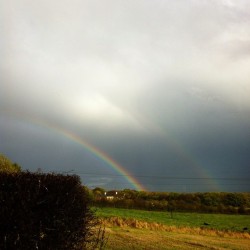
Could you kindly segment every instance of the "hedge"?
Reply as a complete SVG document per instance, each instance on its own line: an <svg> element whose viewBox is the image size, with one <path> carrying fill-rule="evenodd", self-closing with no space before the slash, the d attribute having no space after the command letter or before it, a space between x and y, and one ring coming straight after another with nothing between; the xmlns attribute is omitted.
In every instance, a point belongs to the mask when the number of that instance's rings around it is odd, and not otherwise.
<svg viewBox="0 0 250 250"><path fill-rule="evenodd" d="M79 176L75 176L52 174L42 174L25 172L11 174L5 173L0 173L0 249L45 249L43 250L83 249L84 242L87 240L92 216L88 206L89 201L87 191L82 187Z"/></svg>

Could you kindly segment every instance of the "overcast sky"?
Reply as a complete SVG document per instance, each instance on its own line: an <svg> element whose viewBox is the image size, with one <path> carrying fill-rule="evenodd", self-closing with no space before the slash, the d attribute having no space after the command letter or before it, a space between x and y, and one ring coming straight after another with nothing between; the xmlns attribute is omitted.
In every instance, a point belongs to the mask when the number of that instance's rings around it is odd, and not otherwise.
<svg viewBox="0 0 250 250"><path fill-rule="evenodd" d="M101 186L108 189L115 188L134 188L119 173L78 144L59 133L58 129L70 132L101 150L120 164L149 190L180 191L250 191L250 15L250 1L246 0L112 0L99 1L95 0L40 0L34 1L0 0L0 152L17 162L25 169L35 170L39 167L44 171L71 171L80 174L84 183L90 186Z"/></svg>

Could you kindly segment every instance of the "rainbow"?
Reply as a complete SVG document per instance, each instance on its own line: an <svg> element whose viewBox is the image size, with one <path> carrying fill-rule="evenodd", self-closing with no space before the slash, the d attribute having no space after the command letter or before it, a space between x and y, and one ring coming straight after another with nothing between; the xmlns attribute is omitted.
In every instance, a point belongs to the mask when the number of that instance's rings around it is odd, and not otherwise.
<svg viewBox="0 0 250 250"><path fill-rule="evenodd" d="M142 183L141 183L123 166L113 159L105 152L90 143L86 140L81 138L79 135L61 127L37 118L28 117L24 114L16 114L15 112L11 112L12 116L13 116L22 121L51 130L53 132L55 132L64 137L78 144L84 148L84 149L109 166L125 179L133 188L140 191L143 190L147 190ZM220 190L219 186L216 179L212 178L212 174L207 171L202 165L198 160L193 157L191 152L188 151L186 147L173 137L173 134L166 133L166 130L160 135L165 138L167 142L171 144L178 154L190 164L193 168L192 170L196 172L200 177L200 179L203 179L206 185L216 191Z"/></svg>
<svg viewBox="0 0 250 250"><path fill-rule="evenodd" d="M178 136L173 133L173 131L171 131L171 133L164 128L158 125L154 124L154 128L155 126L159 132L161 139L165 139L173 148L178 154L184 160L192 166L192 170L190 171L194 170L197 175L198 173L199 177L200 178L193 178L196 179L201 179L203 180L205 185L214 191L219 191L220 189L219 183L216 180L216 178L213 178L213 174L209 171L203 165L188 148L182 141L178 140ZM188 178L192 178L190 175ZM182 179L181 176L180 179Z"/></svg>
<svg viewBox="0 0 250 250"><path fill-rule="evenodd" d="M126 181L131 184L132 187L136 190L141 191L145 191L147 190L129 171L124 167L116 161L110 157L107 153L103 151L91 144L87 141L81 138L76 134L71 131L67 130L63 128L50 123L46 122L42 120L25 117L27 118L25 119L22 118L24 117L19 114L15 114L14 116L18 118L20 120L26 122L28 121L31 124L51 130L53 132L55 132L76 143L83 147L86 151L90 153L103 162L109 166L114 170L120 175L125 178Z"/></svg>
<svg viewBox="0 0 250 250"><path fill-rule="evenodd" d="M52 129L74 142L84 147L85 151L86 150L107 164L113 169L125 178L136 190L141 191L146 190L146 189L130 172L124 167L113 159L106 153L98 148L94 146L85 140L84 140L74 133L64 129L50 125L46 124L46 127Z"/></svg>
<svg viewBox="0 0 250 250"><path fill-rule="evenodd" d="M202 179L205 185L212 191L216 191L220 190L220 188L215 178L212 177L212 173L209 172L206 168L201 165L203 164L199 162L198 159L193 156L192 152L188 150L185 146L176 139L177 136L173 134L168 133L164 131L161 135L175 150L182 159L186 161L191 167L192 165L192 169L190 169L190 174L192 170L193 171L200 177L196 178L193 179ZM180 176L180 179L185 179L186 177L182 178ZM191 178L193 177L189 176L186 178Z"/></svg>

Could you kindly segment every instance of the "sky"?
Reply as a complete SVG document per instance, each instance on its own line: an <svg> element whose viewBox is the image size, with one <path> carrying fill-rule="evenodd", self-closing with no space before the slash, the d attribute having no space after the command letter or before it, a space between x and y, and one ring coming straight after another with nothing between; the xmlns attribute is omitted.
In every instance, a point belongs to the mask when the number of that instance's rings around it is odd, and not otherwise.
<svg viewBox="0 0 250 250"><path fill-rule="evenodd" d="M237 192L250 190L250 6L250 1L246 0L118 0L99 1L95 0L32 0L0 0L0 152L30 171L56 172L81 175L82 183L92 188L98 186L107 189L144 189L150 191L174 191L178 192L223 191Z"/></svg>

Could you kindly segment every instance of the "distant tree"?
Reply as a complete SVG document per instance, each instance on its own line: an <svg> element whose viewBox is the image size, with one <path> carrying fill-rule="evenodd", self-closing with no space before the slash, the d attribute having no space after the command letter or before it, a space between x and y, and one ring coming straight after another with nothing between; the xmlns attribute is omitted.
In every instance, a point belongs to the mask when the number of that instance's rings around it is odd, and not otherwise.
<svg viewBox="0 0 250 250"><path fill-rule="evenodd" d="M94 200L102 200L104 197L105 193L105 189L104 189L100 187L97 187L93 189L92 192L92 196Z"/></svg>
<svg viewBox="0 0 250 250"><path fill-rule="evenodd" d="M1 154L0 155L0 172L7 172L11 173L15 172L19 172L21 171L21 167L16 163L12 163L11 160L10 160L5 156Z"/></svg>
<svg viewBox="0 0 250 250"><path fill-rule="evenodd" d="M96 187L92 190L94 194L99 194L104 195L105 191L106 190L100 187Z"/></svg>
<svg viewBox="0 0 250 250"><path fill-rule="evenodd" d="M139 192L135 190L128 189L124 189L122 192L125 198L128 199L136 199L138 196Z"/></svg>
<svg viewBox="0 0 250 250"><path fill-rule="evenodd" d="M91 203L94 199L94 194L92 190L85 186L83 186L83 188L85 192L88 196L90 202L91 200Z"/></svg>
<svg viewBox="0 0 250 250"><path fill-rule="evenodd" d="M248 202L245 199L244 195L239 193L229 193L225 195L225 199L224 201L225 205L235 207L239 207L244 205Z"/></svg>
<svg viewBox="0 0 250 250"><path fill-rule="evenodd" d="M213 193L207 193L209 192L201 194L200 195L202 205L211 206L216 206L221 203L220 196L219 194Z"/></svg>

